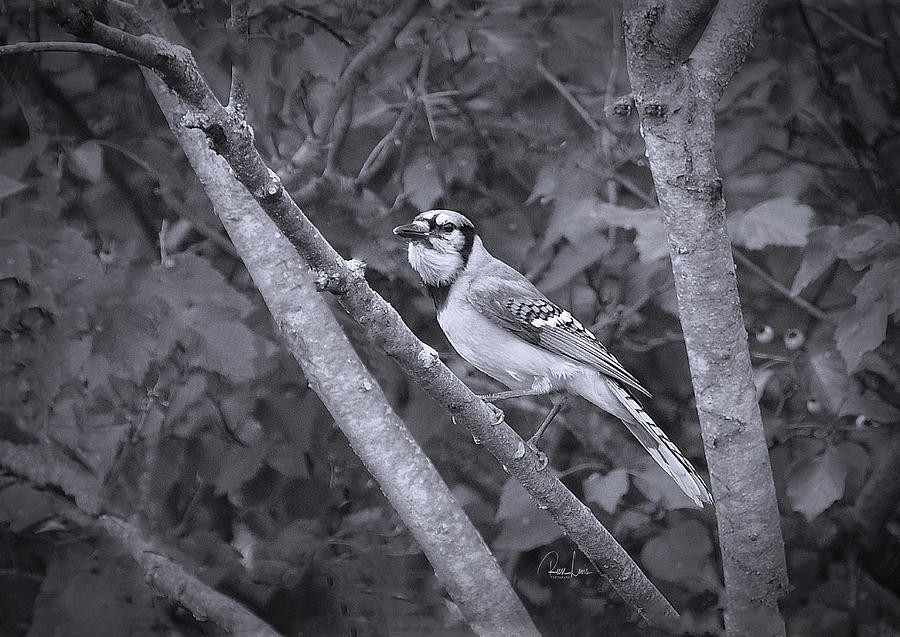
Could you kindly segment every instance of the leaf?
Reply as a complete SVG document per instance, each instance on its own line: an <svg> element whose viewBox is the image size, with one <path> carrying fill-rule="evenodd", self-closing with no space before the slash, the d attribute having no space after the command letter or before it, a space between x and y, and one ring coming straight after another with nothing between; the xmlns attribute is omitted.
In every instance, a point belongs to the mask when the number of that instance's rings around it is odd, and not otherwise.
<svg viewBox="0 0 900 637"><path fill-rule="evenodd" d="M887 314L892 314L900 310L900 256L891 259L877 261L862 277L852 291L856 299L856 308L861 312L865 312L877 302L883 301L886 305Z"/></svg>
<svg viewBox="0 0 900 637"><path fill-rule="evenodd" d="M109 314L97 325L93 341L92 353L102 356L110 365L111 371L121 374L136 382L140 381L147 369L150 362L167 352L175 340L167 332L158 329L158 316L157 309L128 304L111 308Z"/></svg>
<svg viewBox="0 0 900 637"><path fill-rule="evenodd" d="M810 522L843 496L848 469L847 464L834 447L827 447L823 453L813 457L800 460L792 465L788 470L787 483L787 495L794 509L799 512Z"/></svg>
<svg viewBox="0 0 900 637"><path fill-rule="evenodd" d="M443 195L443 185L435 162L430 158L421 154L404 168L402 180L405 194L410 201L420 210L426 210L432 207L435 201Z"/></svg>
<svg viewBox="0 0 900 637"><path fill-rule="evenodd" d="M32 267L28 248L20 242L0 239L0 279L13 278L25 283L32 280L31 273Z"/></svg>
<svg viewBox="0 0 900 637"><path fill-rule="evenodd" d="M511 19L509 15L499 12L493 15L489 14L479 22L479 28L475 30L474 39L475 49L487 63L501 63L518 71L524 71L526 67L533 68L534 62L537 58L537 47L534 33L524 21Z"/></svg>
<svg viewBox="0 0 900 637"><path fill-rule="evenodd" d="M844 360L850 373L855 371L864 354L874 350L881 345L886 335L888 315L887 304L883 301L877 301L861 312L858 308L852 308L842 315L835 330L835 340L837 348Z"/></svg>
<svg viewBox="0 0 900 637"><path fill-rule="evenodd" d="M597 177L580 165L579 159L590 150L579 148L572 148L572 154L554 163L546 163L540 167L535 184L530 195L526 200L526 205L538 201L544 205L553 201L560 203L554 209L554 218L558 215L562 221L569 215L569 207L575 205L579 200L595 198L595 194L597 187ZM558 235L554 241L562 235Z"/></svg>
<svg viewBox="0 0 900 637"><path fill-rule="evenodd" d="M4 482L0 491L0 523L14 533L20 533L42 520L46 519L55 514L55 496L49 493L37 490L24 484L10 483Z"/></svg>
<svg viewBox="0 0 900 637"><path fill-rule="evenodd" d="M542 290L553 291L567 284L576 276L609 253L610 248L609 241L600 235L576 244L567 244L556 254L550 267L541 278L539 286Z"/></svg>
<svg viewBox="0 0 900 637"><path fill-rule="evenodd" d="M866 215L853 223L841 229L838 256L846 260L854 269L859 270L870 264L872 260L886 245L900 242L900 228L897 223L890 223L879 217L872 215Z"/></svg>
<svg viewBox="0 0 900 637"><path fill-rule="evenodd" d="M267 464L272 468L286 477L291 478L308 479L310 475L309 469L304 454L308 451L305 446L295 443L281 443L274 448L270 456L267 460Z"/></svg>
<svg viewBox="0 0 900 637"><path fill-rule="evenodd" d="M222 374L233 380L240 382L255 376L259 345L265 342L241 321L252 312L253 305L247 297L229 284L222 275L203 258L185 253L173 256L174 267L157 266L142 270L135 281L133 296L139 299L144 309L139 313L146 323L144 333L154 330L155 338L148 344L157 355L165 355L175 343L180 342L188 350L193 364L206 370ZM134 359L128 352L120 352L123 356ZM119 322L118 315L112 323ZM114 324L111 329L120 329Z"/></svg>
<svg viewBox="0 0 900 637"><path fill-rule="evenodd" d="M470 184L474 182L478 162L476 150L470 146L455 146L449 155L444 157L443 163L445 176L448 182L455 181L464 184Z"/></svg>
<svg viewBox="0 0 900 637"><path fill-rule="evenodd" d="M742 95L751 94L758 88L771 90L773 83L770 77L783 69L783 65L772 59L764 59L745 63L729 84L717 105L717 110L721 113L731 112L733 103L738 102Z"/></svg>
<svg viewBox="0 0 900 637"><path fill-rule="evenodd" d="M668 255L668 247L667 236L663 225L661 212L659 208L634 209L605 203L601 203L602 217L610 226L636 230L635 245L643 262L650 262Z"/></svg>
<svg viewBox="0 0 900 637"><path fill-rule="evenodd" d="M109 538L101 535L93 543L83 539L61 544L47 557L52 557L40 587L40 592L34 602L33 619L28 632L32 635L149 635L159 632L166 634L177 630L167 612L156 603L155 592L144 584L141 570L137 563Z"/></svg>
<svg viewBox="0 0 900 637"><path fill-rule="evenodd" d="M721 174L729 176L738 172L758 150L765 137L762 133L765 129L765 124L755 117L740 117L720 127L717 131L715 142L715 152L719 170Z"/></svg>
<svg viewBox="0 0 900 637"><path fill-rule="evenodd" d="M236 382L251 380L256 374L255 360L258 354L257 337L249 328L237 319L230 321L218 321L213 313L216 309L210 308L208 312L204 312L200 322L194 327L200 337L193 352L195 356L192 362L203 369L221 374Z"/></svg>
<svg viewBox="0 0 900 637"><path fill-rule="evenodd" d="M841 406L837 413L838 416L853 416L862 415L876 422L887 424L897 422L900 418L900 409L889 404L876 395L854 395L847 399Z"/></svg>
<svg viewBox="0 0 900 637"><path fill-rule="evenodd" d="M669 256L668 238L657 209L656 215L652 216L648 213L646 217L641 219L639 224L635 226L637 232L635 242L641 261L650 262Z"/></svg>
<svg viewBox="0 0 900 637"><path fill-rule="evenodd" d="M640 557L642 563L652 576L674 584L680 585L695 591L717 588L718 582L709 559L713 548L708 529L697 520L689 520L669 528L659 535L648 540L642 549Z"/></svg>
<svg viewBox="0 0 900 637"><path fill-rule="evenodd" d="M96 141L90 140L79 145L68 152L68 166L73 173L84 180L95 183L101 180L103 176L103 155L102 148Z"/></svg>
<svg viewBox="0 0 900 637"><path fill-rule="evenodd" d="M502 523L501 532L491 544L495 550L509 550L521 552L544 546L563 536L562 530L547 514L536 507L535 503L517 480L511 477L503 487L495 520Z"/></svg>
<svg viewBox="0 0 900 637"><path fill-rule="evenodd" d="M262 467L268 452L268 444L264 443L245 447L239 447L231 449L227 456L221 459L221 468L215 479L215 494L220 495L228 493L239 488L246 482L254 478Z"/></svg>
<svg viewBox="0 0 900 637"><path fill-rule="evenodd" d="M224 317L228 315L246 318L254 309L253 303L243 294L230 285L223 275L204 258L190 253L181 253L173 256L174 267L165 267L159 266L143 271L137 284L136 295L142 299L161 299L174 308L187 309L200 305L207 306L217 306Z"/></svg>
<svg viewBox="0 0 900 637"><path fill-rule="evenodd" d="M863 445L854 442L846 441L838 444L835 448L843 463L847 468L849 473L855 474L861 480L868 472L872 467L873 461L869 452Z"/></svg>
<svg viewBox="0 0 900 637"><path fill-rule="evenodd" d="M572 243L583 242L585 236L610 226L636 230L635 245L643 262L650 262L668 255L668 244L660 210L656 208L636 209L607 203L592 195L569 202L558 201L545 234L544 247L552 245L565 236Z"/></svg>
<svg viewBox="0 0 900 637"><path fill-rule="evenodd" d="M614 469L603 476L597 473L593 473L585 479L582 485L585 499L590 502L595 502L610 514L614 513L621 498L627 493L630 483L628 471L621 469Z"/></svg>
<svg viewBox="0 0 900 637"><path fill-rule="evenodd" d="M824 405L830 412L837 413L847 398L851 383L846 371L846 366L836 351L830 349L823 351L816 351L810 354L809 359L811 391L818 401Z"/></svg>
<svg viewBox="0 0 900 637"><path fill-rule="evenodd" d="M331 34L322 29L317 29L310 34L304 35L302 43L299 50L299 54L304 63L304 67L313 75L326 78L334 83L340 77L347 51L347 47Z"/></svg>
<svg viewBox="0 0 900 637"><path fill-rule="evenodd" d="M765 368L753 367L752 371L754 383L756 390L756 400L758 401L762 399L767 386L772 379L776 377L776 372L771 368Z"/></svg>
<svg viewBox="0 0 900 637"><path fill-rule="evenodd" d="M544 235L543 248L548 248L564 238L573 243L583 241L585 236L589 235L607 226L606 222L603 218L601 209L602 203L596 196L591 195L573 200L560 201L555 207ZM549 187L549 183L541 183L550 179L542 168L535 190L541 185Z"/></svg>
<svg viewBox="0 0 900 637"><path fill-rule="evenodd" d="M728 219L728 229L734 243L753 250L759 250L771 245L784 246L804 246L807 242L807 236L814 213L810 206L797 202L793 197L780 197L765 201L745 211L732 213Z"/></svg>
<svg viewBox="0 0 900 637"><path fill-rule="evenodd" d="M166 422L171 425L177 422L191 406L195 404L203 398L207 390L207 379L202 373L192 374L183 382L178 385L173 396L169 400L169 405L166 411Z"/></svg>
<svg viewBox="0 0 900 637"><path fill-rule="evenodd" d="M641 467L640 469L631 471L634 478L634 485L650 500L667 509L690 508L696 508L691 500L681 489L650 457L645 455L638 462Z"/></svg>
<svg viewBox="0 0 900 637"><path fill-rule="evenodd" d="M840 235L841 229L837 226L825 226L816 229L809 233L803 256L803 260L792 284L791 293L796 295L803 291L806 287L824 273L837 259L840 246Z"/></svg>
<svg viewBox="0 0 900 637"><path fill-rule="evenodd" d="M28 188L28 185L21 183L2 174L0 174L0 201L12 196Z"/></svg>
<svg viewBox="0 0 900 637"><path fill-rule="evenodd" d="M849 87L853 104L859 118L859 128L865 138L867 143L871 144L881 135L889 129L893 120L885 106L883 101L868 82L863 78L858 65L855 65L852 70L839 74L838 81Z"/></svg>

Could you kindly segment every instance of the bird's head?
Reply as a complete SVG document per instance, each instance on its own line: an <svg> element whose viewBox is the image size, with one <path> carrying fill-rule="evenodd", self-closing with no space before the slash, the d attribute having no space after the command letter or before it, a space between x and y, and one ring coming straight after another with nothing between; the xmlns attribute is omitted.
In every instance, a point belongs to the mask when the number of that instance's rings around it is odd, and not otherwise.
<svg viewBox="0 0 900 637"><path fill-rule="evenodd" d="M474 225L468 218L458 212L447 210L430 210L417 215L411 223L394 228L394 234L409 240L408 257L411 265L421 277L427 286L438 287L450 285L457 276L464 270L476 239Z"/></svg>

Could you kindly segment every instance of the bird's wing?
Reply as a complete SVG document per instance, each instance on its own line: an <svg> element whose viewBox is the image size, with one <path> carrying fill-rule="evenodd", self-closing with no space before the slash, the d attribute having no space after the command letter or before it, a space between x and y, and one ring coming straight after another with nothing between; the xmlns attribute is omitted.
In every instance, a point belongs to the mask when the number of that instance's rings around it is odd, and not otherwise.
<svg viewBox="0 0 900 637"><path fill-rule="evenodd" d="M651 395L592 334L573 316L546 298L526 279L510 268L501 272L496 276L475 276L469 284L467 296L469 302L477 311L496 324L510 331L526 341L549 351L591 366L606 375L645 395Z"/></svg>

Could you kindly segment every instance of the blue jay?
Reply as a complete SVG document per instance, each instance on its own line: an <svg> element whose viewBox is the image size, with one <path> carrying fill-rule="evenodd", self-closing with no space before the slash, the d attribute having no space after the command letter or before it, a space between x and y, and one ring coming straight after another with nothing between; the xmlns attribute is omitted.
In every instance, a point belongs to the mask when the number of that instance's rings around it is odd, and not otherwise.
<svg viewBox="0 0 900 637"><path fill-rule="evenodd" d="M418 214L411 223L394 228L393 233L408 240L408 261L422 279L435 304L438 323L459 355L479 370L511 389L482 397L491 402L520 396L550 394L554 406L529 443L535 442L564 405L566 393L578 395L620 419L654 459L698 507L713 501L709 490L692 465L643 409L634 395L651 395L573 315L554 304L519 272L489 254L470 220L460 213L448 210L431 210Z"/></svg>

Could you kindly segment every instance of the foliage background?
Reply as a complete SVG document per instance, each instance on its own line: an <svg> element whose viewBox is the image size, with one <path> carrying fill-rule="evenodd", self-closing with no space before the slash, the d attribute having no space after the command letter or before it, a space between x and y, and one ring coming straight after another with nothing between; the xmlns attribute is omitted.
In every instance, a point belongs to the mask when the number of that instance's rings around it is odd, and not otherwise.
<svg viewBox="0 0 900 637"><path fill-rule="evenodd" d="M466 634L429 567L279 342L268 314L135 69L124 62L67 53L2 58L0 188L0 438L19 445L38 444L97 478L109 508L137 519L205 580L237 598L286 634ZM253 3L248 57L241 61L225 26L228 4L210 0L169 4L213 86L227 95L229 63L246 64L251 117L259 147L299 197L303 209L344 256L366 260L369 280L477 392L496 389L450 351L390 229L423 208L452 207L474 218L488 247L585 320L655 395L646 407L691 459L703 456L662 231L635 119L607 115L615 98L629 92L617 9L588 3L434 2L423 6L386 55L370 68L343 117L345 137L332 151L328 168L356 176L381 139L389 154L361 192L321 192L303 188L324 169L323 159L298 150L348 57L364 43L363 33L392 3ZM898 632L897 561L842 531L841 514L893 447L900 406L896 319L900 308L900 230L898 226L898 37L900 14L894 5L804 4L772 2L751 55L721 102L717 155L740 265L738 273L781 510L793 591L783 606L790 634L878 635ZM15 634L99 634L204 633L208 627L146 589L136 565L109 540L62 521L59 496L4 475L0 485L0 632ZM720 633L720 582L712 514L693 509L615 421L578 403L551 429L543 445L568 486L585 500L701 635ZM564 564L574 548L505 473L384 358L359 341L359 350L502 563L535 620L547 634L648 633L595 575L551 581L541 559L556 550ZM0 23L4 41L68 39L49 22L12 1ZM527 435L545 410L543 401L519 401L508 410L510 422ZM815 316L777 291L777 282L822 310Z"/></svg>

